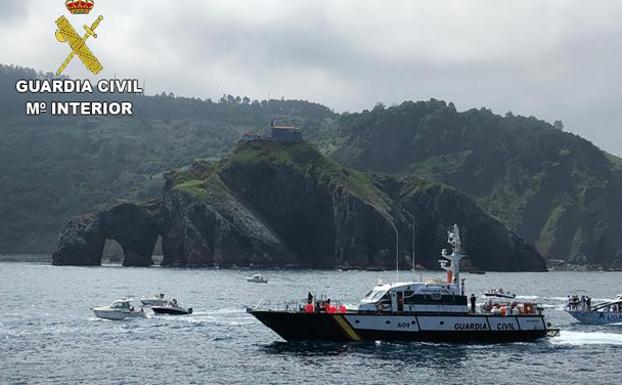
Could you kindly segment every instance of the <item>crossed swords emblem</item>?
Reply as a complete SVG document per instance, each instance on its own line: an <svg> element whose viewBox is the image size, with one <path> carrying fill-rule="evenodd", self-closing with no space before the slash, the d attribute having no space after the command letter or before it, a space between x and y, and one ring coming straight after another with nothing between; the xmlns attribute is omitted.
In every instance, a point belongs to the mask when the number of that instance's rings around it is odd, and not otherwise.
<svg viewBox="0 0 622 385"><path fill-rule="evenodd" d="M81 37L69 22L65 16L60 16L56 21L58 29L55 33L56 39L60 42L67 42L72 51L56 72L56 76L60 76L72 60L76 55L82 61L86 68L94 74L99 73L103 68L100 62L86 45L86 41L90 36L97 38L95 30L103 19L101 15L90 26L84 25L83 27L87 33Z"/></svg>

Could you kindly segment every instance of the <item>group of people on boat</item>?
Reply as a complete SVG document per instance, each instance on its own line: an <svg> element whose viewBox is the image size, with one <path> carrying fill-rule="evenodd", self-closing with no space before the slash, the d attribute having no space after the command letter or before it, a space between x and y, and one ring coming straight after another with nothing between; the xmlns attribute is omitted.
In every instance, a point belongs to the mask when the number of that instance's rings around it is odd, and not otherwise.
<svg viewBox="0 0 622 385"><path fill-rule="evenodd" d="M591 304L592 298L588 296L582 295L579 299L578 295L574 294L575 295L568 295L568 299L567 306L569 310L573 310L590 311L591 309Z"/></svg>
<svg viewBox="0 0 622 385"><path fill-rule="evenodd" d="M339 313L341 314L346 313L346 307L342 304L338 306L332 305L330 298L325 299L314 300L314 297L309 291L306 304L303 306L302 310L306 313L318 313L323 312L331 314Z"/></svg>
<svg viewBox="0 0 622 385"><path fill-rule="evenodd" d="M487 293L498 295L500 294L502 295L506 294L503 288L499 287L500 288L491 288Z"/></svg>
<svg viewBox="0 0 622 385"><path fill-rule="evenodd" d="M515 301L510 303L511 302L496 302L491 299L482 305L482 311L491 313L495 314L497 313L501 315L511 315L515 314L522 315L527 315L536 314L538 309L533 302L529 302L520 303Z"/></svg>

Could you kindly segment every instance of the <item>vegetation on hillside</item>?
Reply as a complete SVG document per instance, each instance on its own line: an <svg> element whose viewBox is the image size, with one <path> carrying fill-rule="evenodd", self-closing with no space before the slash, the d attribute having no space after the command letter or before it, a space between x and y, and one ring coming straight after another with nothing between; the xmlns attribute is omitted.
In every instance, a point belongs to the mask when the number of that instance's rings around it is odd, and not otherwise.
<svg viewBox="0 0 622 385"><path fill-rule="evenodd" d="M285 143L266 141L257 141L255 142L241 142L228 160L231 164L243 164L247 166L259 163L278 165L283 165L303 175L309 176L321 183L332 185L345 189L362 199L389 217L389 206L388 199L384 193L374 185L372 177L368 174L349 169L325 157L311 144L306 142L294 143Z"/></svg>
<svg viewBox="0 0 622 385"><path fill-rule="evenodd" d="M135 116L131 118L90 118L26 117L24 113L24 101L34 96L15 92L15 82L19 79L48 78L52 75L12 66L0 66L0 161L2 168L0 175L0 228L0 253L48 252L53 248L58 230L67 219L80 213L103 209L121 201L142 201L159 195L164 180L163 173L171 169L185 166L197 158L218 159L229 152L244 133L251 130L267 131L271 120L301 126L306 137L313 137L316 132L336 119L336 115L329 109L316 103L293 100L270 100L256 101L225 95L218 101L176 97L171 94L128 97L135 103ZM61 98L82 100L87 97L68 94ZM50 100L51 95L37 95L35 99Z"/></svg>
<svg viewBox="0 0 622 385"><path fill-rule="evenodd" d="M142 201L158 196L167 170L182 168L196 159L203 159L209 169L230 152L245 132L252 131L267 135L271 121L299 126L305 138L324 154L329 154L334 161L317 163L312 152L300 148L293 154L273 143L274 148L258 150L249 142L230 161L253 159L292 165L308 164L297 171L347 186L354 193L386 213L386 199L376 188L377 178L372 178L367 172L405 176L413 175L447 184L467 194L482 208L538 247L549 258L606 265L622 265L622 244L618 236L622 229L622 209L615 204L622 193L622 160L599 149L590 142L563 130L562 122L551 124L532 117L499 116L484 108L458 112L452 104L441 101L407 102L388 108L379 104L371 110L339 115L320 104L295 100L251 100L246 97L224 95L217 101L178 97L171 94L123 96L135 102L135 116L131 118L28 118L24 116L24 101L33 96L18 94L14 88L16 80L24 78L48 78L52 75L12 66L0 66L0 161L3 167L0 179L0 253L46 252L52 249L59 227L69 218L80 213L103 209L121 201ZM176 188L196 194L204 193L203 178L188 178ZM82 99L88 97L68 94L60 99ZM88 98L112 98L95 94ZM48 100L50 95L36 96Z"/></svg>
<svg viewBox="0 0 622 385"><path fill-rule="evenodd" d="M408 102L389 108L379 107L362 113L342 115L338 123L343 144L332 153L333 158L341 163L360 170L401 175L415 174L451 185L471 196L481 207L537 246L547 257L572 261L586 261L600 265L622 265L622 245L617 236L622 228L621 210L614 202L622 193L622 179L620 175L620 159L605 153L585 139L559 129L560 123L555 126L532 117L515 116L509 112L504 118L486 109L457 112L452 104L432 99L426 102Z"/></svg>

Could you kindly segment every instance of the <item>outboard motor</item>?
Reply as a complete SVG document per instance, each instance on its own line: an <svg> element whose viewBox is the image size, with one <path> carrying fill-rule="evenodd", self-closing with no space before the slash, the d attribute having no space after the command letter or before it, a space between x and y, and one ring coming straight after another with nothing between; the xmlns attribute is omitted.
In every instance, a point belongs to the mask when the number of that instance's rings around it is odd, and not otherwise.
<svg viewBox="0 0 622 385"><path fill-rule="evenodd" d="M193 309L191 308L186 309L188 310L188 314L192 314L193 313Z"/></svg>

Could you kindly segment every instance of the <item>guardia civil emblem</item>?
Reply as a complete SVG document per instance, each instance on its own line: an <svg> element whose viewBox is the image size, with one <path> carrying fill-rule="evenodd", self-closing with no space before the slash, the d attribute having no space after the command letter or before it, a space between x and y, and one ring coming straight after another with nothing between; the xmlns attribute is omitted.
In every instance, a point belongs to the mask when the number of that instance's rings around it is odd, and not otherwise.
<svg viewBox="0 0 622 385"><path fill-rule="evenodd" d="M89 37L97 38L95 31L103 19L103 16L99 15L90 26L86 25L82 25L86 33L81 37L76 30L65 16L61 16L55 21L58 28L55 33L56 39L62 43L67 43L71 51L65 60L56 72L56 76L60 76L76 55L86 68L95 75L103 69L102 65L86 44ZM65 3L67 10L74 15L88 15L93 8L95 3L93 0L66 0Z"/></svg>

